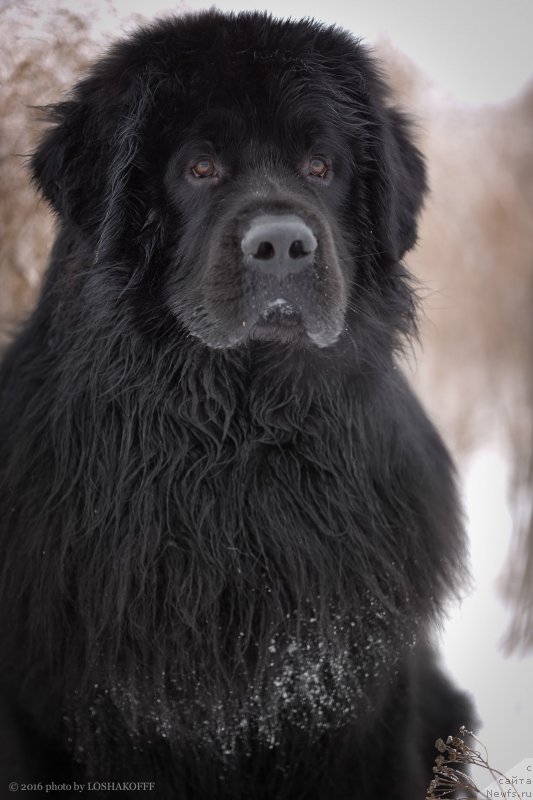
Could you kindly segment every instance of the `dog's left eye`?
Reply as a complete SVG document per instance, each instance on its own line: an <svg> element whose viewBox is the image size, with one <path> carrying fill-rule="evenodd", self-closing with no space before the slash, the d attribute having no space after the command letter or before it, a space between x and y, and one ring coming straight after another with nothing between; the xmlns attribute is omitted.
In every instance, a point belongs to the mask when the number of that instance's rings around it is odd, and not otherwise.
<svg viewBox="0 0 533 800"><path fill-rule="evenodd" d="M202 178L211 177L216 174L216 170L215 165L212 159L208 158L201 158L193 164L191 170L193 174L196 178Z"/></svg>
<svg viewBox="0 0 533 800"><path fill-rule="evenodd" d="M329 164L323 157L319 156L313 156L308 163L308 174L314 176L321 178L324 178L327 174L329 170Z"/></svg>

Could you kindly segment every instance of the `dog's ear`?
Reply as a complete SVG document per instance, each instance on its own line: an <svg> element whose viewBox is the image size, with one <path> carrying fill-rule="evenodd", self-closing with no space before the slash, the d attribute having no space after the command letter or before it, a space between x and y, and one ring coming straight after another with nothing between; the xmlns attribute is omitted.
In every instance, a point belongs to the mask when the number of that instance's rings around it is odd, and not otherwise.
<svg viewBox="0 0 533 800"><path fill-rule="evenodd" d="M96 186L101 170L101 155L96 128L96 115L91 116L89 104L79 97L45 108L47 121L52 125L45 134L31 160L31 168L34 181L57 214L70 222L78 223L88 211L92 198L100 187Z"/></svg>
<svg viewBox="0 0 533 800"><path fill-rule="evenodd" d="M135 79L121 91L101 85L97 75L92 75L76 87L70 99L48 109L48 118L52 125L46 133L31 160L31 167L34 181L60 218L84 232L95 244L98 260L111 257L115 245L123 232L125 222L135 217L138 210L129 209L126 187L138 155L141 127L145 118L151 93Z"/></svg>
<svg viewBox="0 0 533 800"><path fill-rule="evenodd" d="M413 142L410 122L395 109L387 109L391 142L389 152L392 200L391 204L392 234L396 251L395 255L399 259L416 244L419 217L427 187L425 163L419 150Z"/></svg>
<svg viewBox="0 0 533 800"><path fill-rule="evenodd" d="M407 251L413 247L417 239L418 218L427 188L425 164L422 155L414 143L410 120L396 109L386 106L378 114L379 126L373 138L373 167L374 177L372 195L370 199L373 226L377 229L380 249L392 260L399 261Z"/></svg>

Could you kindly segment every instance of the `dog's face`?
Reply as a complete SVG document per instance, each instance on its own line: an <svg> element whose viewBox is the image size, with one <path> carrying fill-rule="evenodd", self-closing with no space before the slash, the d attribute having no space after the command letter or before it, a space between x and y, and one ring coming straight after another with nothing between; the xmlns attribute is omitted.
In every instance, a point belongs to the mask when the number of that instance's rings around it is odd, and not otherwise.
<svg viewBox="0 0 533 800"><path fill-rule="evenodd" d="M349 195L350 154L342 137L336 136L326 114L292 114L285 98L275 96L273 83L279 83L281 75L271 75L261 83L251 65L237 100L222 106L223 96L207 113L199 108L196 121L168 162L164 182L169 201L169 215L174 225L182 225L182 232L169 259L175 268L169 272L166 290L169 305L190 331L208 344L217 347L235 346L247 339L278 339L289 343L308 339L323 348L336 340L343 328L350 276L350 253L338 222L344 202ZM254 87L266 100L255 107L252 100ZM321 99L315 92L316 108L322 107Z"/></svg>
<svg viewBox="0 0 533 800"><path fill-rule="evenodd" d="M75 225L96 252L96 268L130 265L126 285L145 288L145 302L171 313L178 328L213 348L237 347L257 339L307 347L330 347L348 329L352 335L372 318L375 328L399 325L403 303L397 262L416 239L416 219L424 189L424 167L400 116L386 105L384 89L365 50L342 32L306 22L276 22L261 14L232 17L211 13L160 23L117 47L76 90L71 101L56 107L57 126L50 131L33 159L34 175L60 215Z"/></svg>

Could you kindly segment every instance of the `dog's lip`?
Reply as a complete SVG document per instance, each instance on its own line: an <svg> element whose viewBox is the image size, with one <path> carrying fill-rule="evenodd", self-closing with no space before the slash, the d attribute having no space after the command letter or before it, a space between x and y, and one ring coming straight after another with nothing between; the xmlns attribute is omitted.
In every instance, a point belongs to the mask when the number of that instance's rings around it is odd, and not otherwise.
<svg viewBox="0 0 533 800"><path fill-rule="evenodd" d="M267 303L267 304L259 316L258 322L261 324L287 324L289 325L302 324L302 316L300 311L292 303L281 297Z"/></svg>

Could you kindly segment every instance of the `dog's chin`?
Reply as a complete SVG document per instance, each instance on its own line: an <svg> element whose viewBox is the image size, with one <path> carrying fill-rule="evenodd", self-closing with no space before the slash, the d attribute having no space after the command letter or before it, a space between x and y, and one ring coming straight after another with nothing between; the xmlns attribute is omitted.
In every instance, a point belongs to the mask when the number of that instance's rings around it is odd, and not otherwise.
<svg viewBox="0 0 533 800"><path fill-rule="evenodd" d="M303 322L267 321L260 319L251 327L248 337L251 340L270 341L274 343L304 347L308 346L313 343Z"/></svg>
<svg viewBox="0 0 533 800"><path fill-rule="evenodd" d="M334 344L339 337L341 330L341 324L336 324L331 321L326 322L304 312L289 302L282 300L276 300L269 304L252 325L249 334L250 339L276 342L297 347L315 347L323 348Z"/></svg>
<svg viewBox="0 0 533 800"><path fill-rule="evenodd" d="M334 344L338 339L342 329L342 320L324 320L306 313L287 301L279 299L268 303L261 311L244 315L242 323L229 325L216 316L204 313L197 316L186 325L189 334L198 339L211 349L232 349L246 346L250 342L259 341L301 349L326 348Z"/></svg>
<svg viewBox="0 0 533 800"><path fill-rule="evenodd" d="M249 339L272 341L292 345L307 345L310 341L302 312L286 301L280 299L269 303L250 328Z"/></svg>
<svg viewBox="0 0 533 800"><path fill-rule="evenodd" d="M210 348L220 350L241 348L254 341L269 342L273 345L311 350L315 348L323 349L335 344L339 338L341 331L321 328L315 330L306 326L304 322L271 320L258 319L253 325L246 326L246 330L233 332L209 331L191 331L192 335Z"/></svg>

